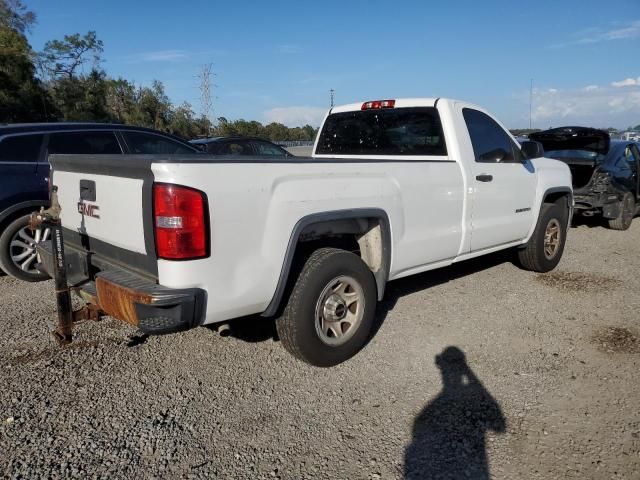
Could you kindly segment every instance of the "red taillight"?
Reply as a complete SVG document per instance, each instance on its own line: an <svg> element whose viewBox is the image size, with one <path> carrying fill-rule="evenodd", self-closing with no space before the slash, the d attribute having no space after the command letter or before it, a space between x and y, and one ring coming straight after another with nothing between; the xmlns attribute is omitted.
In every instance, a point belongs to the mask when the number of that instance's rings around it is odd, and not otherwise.
<svg viewBox="0 0 640 480"><path fill-rule="evenodd" d="M208 253L208 229L206 201L203 192L186 187L169 184L155 183L153 189L155 237L157 254L159 258L175 260L195 259L206 257Z"/></svg>
<svg viewBox="0 0 640 480"><path fill-rule="evenodd" d="M361 110L377 109L390 108L395 108L395 100L378 100L366 102L362 104Z"/></svg>

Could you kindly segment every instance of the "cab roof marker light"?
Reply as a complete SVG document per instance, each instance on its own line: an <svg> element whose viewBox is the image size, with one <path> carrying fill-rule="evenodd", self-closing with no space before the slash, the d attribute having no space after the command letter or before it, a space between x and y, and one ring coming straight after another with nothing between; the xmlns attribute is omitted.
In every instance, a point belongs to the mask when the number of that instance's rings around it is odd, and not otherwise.
<svg viewBox="0 0 640 480"><path fill-rule="evenodd" d="M387 100L380 100L364 102L361 107L361 110L379 109L390 108L395 108L395 100L391 99Z"/></svg>

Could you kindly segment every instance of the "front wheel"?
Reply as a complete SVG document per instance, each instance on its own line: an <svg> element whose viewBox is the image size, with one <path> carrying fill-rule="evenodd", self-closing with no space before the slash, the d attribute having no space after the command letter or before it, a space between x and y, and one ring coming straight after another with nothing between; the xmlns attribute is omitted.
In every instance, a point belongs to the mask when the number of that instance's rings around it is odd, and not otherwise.
<svg viewBox="0 0 640 480"><path fill-rule="evenodd" d="M636 211L636 206L634 197L632 193L626 192L621 202L619 215L616 218L608 220L609 228L616 230L625 230L629 229Z"/></svg>
<svg viewBox="0 0 640 480"><path fill-rule="evenodd" d="M566 240L568 217L568 210L563 206L562 201L551 204L544 204L541 210L539 218L535 229L531 237L523 249L518 250L519 263L524 269L543 273L554 269L558 264L562 256Z"/></svg>
<svg viewBox="0 0 640 480"><path fill-rule="evenodd" d="M6 227L0 236L0 267L8 274L18 279L30 282L36 282L45 280L49 278L47 274L38 271L35 267L39 260L36 250L36 246L38 242L48 240L50 233L50 229L43 229L31 230L29 227L29 214L16 219Z"/></svg>
<svg viewBox="0 0 640 480"><path fill-rule="evenodd" d="M322 248L315 251L305 263L294 285L287 304L281 317L277 319L276 326L280 340L285 348L296 357L312 365L323 367L334 366L354 356L365 344L372 330L376 304L376 286L373 274L364 262L355 254L335 248Z"/></svg>

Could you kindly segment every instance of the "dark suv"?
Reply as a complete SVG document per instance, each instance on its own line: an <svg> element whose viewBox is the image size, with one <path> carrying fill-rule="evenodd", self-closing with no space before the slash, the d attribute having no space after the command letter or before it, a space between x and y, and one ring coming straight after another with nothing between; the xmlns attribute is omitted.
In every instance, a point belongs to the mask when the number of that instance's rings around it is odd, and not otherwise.
<svg viewBox="0 0 640 480"><path fill-rule="evenodd" d="M48 238L49 231L33 231L27 228L29 214L47 204L49 167L47 160L49 154L196 154L200 151L177 137L145 128L111 124L79 123L51 123L47 124L24 124L0 125L0 267L7 273L22 280L37 281L48 278L35 269L36 260L35 243Z"/></svg>
<svg viewBox="0 0 640 480"><path fill-rule="evenodd" d="M571 171L574 191L575 213L590 216L597 214L607 219L610 228L618 230L628 230L640 206L640 151L634 141L612 140L606 131L591 128L567 126L530 134L529 139L542 143L547 157L557 159L567 163Z"/></svg>

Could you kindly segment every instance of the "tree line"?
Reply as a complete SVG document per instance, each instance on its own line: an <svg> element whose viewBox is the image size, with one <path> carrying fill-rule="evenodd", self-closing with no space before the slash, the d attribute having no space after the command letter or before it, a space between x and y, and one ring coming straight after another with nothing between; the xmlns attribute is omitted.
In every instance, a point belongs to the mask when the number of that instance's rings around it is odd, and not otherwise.
<svg viewBox="0 0 640 480"><path fill-rule="evenodd" d="M198 116L188 102L175 106L169 99L161 81L153 81L152 86L141 86L123 78L112 78L100 67L104 46L94 30L83 35L76 33L46 42L41 52L34 52L26 36L36 21L35 13L27 9L21 0L0 0L0 123L73 121L112 122L153 128L189 139L201 136L227 136L232 135L255 136L275 140L314 140L317 130L310 125L292 128L276 122L265 125L256 121L219 119L214 126L205 116Z"/></svg>

